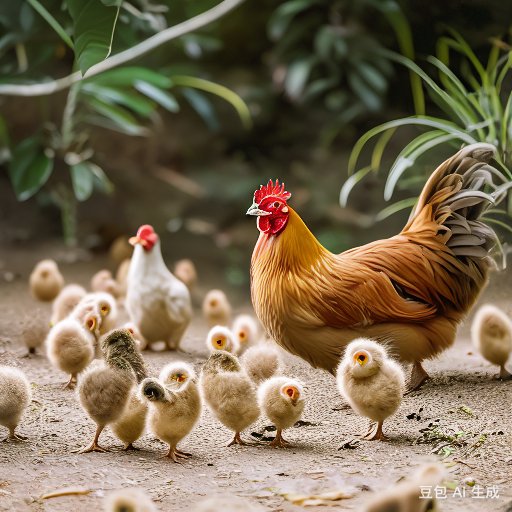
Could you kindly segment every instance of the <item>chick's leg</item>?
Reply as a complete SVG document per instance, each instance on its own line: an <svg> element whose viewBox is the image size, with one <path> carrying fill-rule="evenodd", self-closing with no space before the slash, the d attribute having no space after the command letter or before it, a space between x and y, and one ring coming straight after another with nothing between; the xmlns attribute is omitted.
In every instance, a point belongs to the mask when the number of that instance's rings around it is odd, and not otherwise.
<svg viewBox="0 0 512 512"><path fill-rule="evenodd" d="M141 449L134 446L133 443L128 443L124 448L123 447L124 451L128 451L132 450L134 451L138 451Z"/></svg>
<svg viewBox="0 0 512 512"><path fill-rule="evenodd" d="M505 365L501 365L500 369L499 378L499 379L503 380L507 380L512 378L512 374L505 368Z"/></svg>
<svg viewBox="0 0 512 512"><path fill-rule="evenodd" d="M188 459L188 456L178 450L177 450L175 446L169 445L169 450L166 456L167 458L171 458L175 463L180 463L182 462L178 459Z"/></svg>
<svg viewBox="0 0 512 512"><path fill-rule="evenodd" d="M383 421L380 422L379 421L375 430L369 432L366 436L362 438L369 441L377 440L382 441L386 441L390 439L388 437L384 435L382 428L383 424Z"/></svg>
<svg viewBox="0 0 512 512"><path fill-rule="evenodd" d="M241 439L240 434L240 432L236 432L234 437L232 441L227 445L229 447L236 444L244 446L248 446L253 444L251 443L249 443Z"/></svg>
<svg viewBox="0 0 512 512"><path fill-rule="evenodd" d="M21 435L16 433L15 430L16 426L9 428L9 434L6 438L2 439L2 442L15 441L24 441L28 439L28 437L24 436Z"/></svg>
<svg viewBox="0 0 512 512"><path fill-rule="evenodd" d="M99 452L108 452L109 450L100 446L99 447L98 440L101 433L104 428L104 426L98 426L95 435L93 442L87 447L82 448L79 452L80 453Z"/></svg>
<svg viewBox="0 0 512 512"><path fill-rule="evenodd" d="M407 384L406 390L406 394L416 390L420 388L430 377L423 367L420 361L413 362L413 364L409 378Z"/></svg>
<svg viewBox="0 0 512 512"><path fill-rule="evenodd" d="M275 448L282 447L282 448L290 446L290 443L283 438L282 435L282 429L277 429L276 434L276 436L273 441L270 442L269 445Z"/></svg>
<svg viewBox="0 0 512 512"><path fill-rule="evenodd" d="M69 380L63 387L63 389L73 389L76 383L77 379L76 374L71 374Z"/></svg>

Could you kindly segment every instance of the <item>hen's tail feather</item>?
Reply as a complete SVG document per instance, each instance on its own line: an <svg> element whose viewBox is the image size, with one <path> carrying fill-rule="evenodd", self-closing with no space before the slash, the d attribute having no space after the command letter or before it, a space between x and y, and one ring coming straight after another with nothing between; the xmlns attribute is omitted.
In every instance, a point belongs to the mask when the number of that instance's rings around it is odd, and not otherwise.
<svg viewBox="0 0 512 512"><path fill-rule="evenodd" d="M501 172L490 164L496 150L494 146L482 142L465 147L438 167L426 184L404 231L415 231L416 227L421 228L422 223L429 219L437 224L437 239L442 241L458 259L463 259L466 264L471 260L484 260L497 244L497 236L493 229L479 219L488 209L501 201L506 196L506 187L502 185L508 181Z"/></svg>

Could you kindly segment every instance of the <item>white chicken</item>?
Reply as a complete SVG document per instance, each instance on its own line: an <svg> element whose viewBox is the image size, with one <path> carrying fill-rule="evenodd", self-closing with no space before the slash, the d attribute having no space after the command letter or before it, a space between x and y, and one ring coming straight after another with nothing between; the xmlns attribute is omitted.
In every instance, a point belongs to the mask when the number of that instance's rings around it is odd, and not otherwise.
<svg viewBox="0 0 512 512"><path fill-rule="evenodd" d="M169 349L177 349L185 331L191 321L192 313L190 294L186 285L172 274L165 265L161 252L159 237L150 225L144 225L139 228L135 237L130 238L130 243L135 247L129 270L126 300L126 307L132 321L149 344L158 341L164 341Z"/></svg>

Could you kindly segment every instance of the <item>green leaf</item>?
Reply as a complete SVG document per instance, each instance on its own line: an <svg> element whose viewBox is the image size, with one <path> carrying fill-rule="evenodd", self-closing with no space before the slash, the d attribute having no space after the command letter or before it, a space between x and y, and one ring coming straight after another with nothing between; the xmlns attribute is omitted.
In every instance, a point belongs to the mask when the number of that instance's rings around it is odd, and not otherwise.
<svg viewBox="0 0 512 512"><path fill-rule="evenodd" d="M72 185L75 196L79 201L85 201L91 196L93 189L94 182L93 178L94 176L89 166L88 162L82 162L70 167Z"/></svg>
<svg viewBox="0 0 512 512"><path fill-rule="evenodd" d="M96 0L66 0L68 8L74 24L74 38L76 58L83 76L89 68L105 59L110 55L115 28L120 8L121 0L112 2L112 6L108 6Z"/></svg>
<svg viewBox="0 0 512 512"><path fill-rule="evenodd" d="M124 109L120 107L103 101L97 98L90 97L88 104L97 112L106 118L124 133L132 135L147 135L147 129L138 123L134 116Z"/></svg>
<svg viewBox="0 0 512 512"><path fill-rule="evenodd" d="M139 94L129 92L114 88L99 86L93 83L86 83L82 86L81 90L88 95L99 98L110 104L115 103L125 106L134 112L145 117L149 117L155 110L155 104Z"/></svg>
<svg viewBox="0 0 512 512"><path fill-rule="evenodd" d="M108 194L112 193L114 189L114 185L109 179L103 169L97 165L91 162L87 162L90 170L94 176L95 182L98 186L99 189Z"/></svg>
<svg viewBox="0 0 512 512"><path fill-rule="evenodd" d="M312 6L316 3L314 0L292 0L284 3L275 10L268 22L268 31L270 39L275 40L273 41L280 39L284 34L288 28L291 22L296 15Z"/></svg>
<svg viewBox="0 0 512 512"><path fill-rule="evenodd" d="M154 101L167 110L174 113L179 111L180 107L175 97L169 93L155 86L148 82L145 82L141 80L137 80L134 84L134 86L138 91Z"/></svg>
<svg viewBox="0 0 512 512"><path fill-rule="evenodd" d="M38 13L52 28L59 36L69 48L74 49L73 44L71 39L63 27L59 23L41 3L37 0L27 0L28 2Z"/></svg>
<svg viewBox="0 0 512 512"><path fill-rule="evenodd" d="M219 130L219 123L212 106L209 100L202 94L193 89L188 88L183 90L183 94L190 104L199 115L203 119L210 130L215 131Z"/></svg>
<svg viewBox="0 0 512 512"><path fill-rule="evenodd" d="M9 174L16 196L19 201L25 201L34 195L48 180L53 170L53 158L48 157L44 152L37 138L33 137L29 137L16 146L12 154L11 160L9 164Z"/></svg>
<svg viewBox="0 0 512 512"><path fill-rule="evenodd" d="M133 86L137 80L147 82L157 87L166 89L171 87L174 84L170 78L150 69L136 66L127 66L106 71L86 81L89 82L112 87L125 86L123 87Z"/></svg>
<svg viewBox="0 0 512 512"><path fill-rule="evenodd" d="M307 59L300 58L291 63L287 70L284 87L289 97L293 100L298 100L300 97L303 91L316 59L314 58L305 58Z"/></svg>

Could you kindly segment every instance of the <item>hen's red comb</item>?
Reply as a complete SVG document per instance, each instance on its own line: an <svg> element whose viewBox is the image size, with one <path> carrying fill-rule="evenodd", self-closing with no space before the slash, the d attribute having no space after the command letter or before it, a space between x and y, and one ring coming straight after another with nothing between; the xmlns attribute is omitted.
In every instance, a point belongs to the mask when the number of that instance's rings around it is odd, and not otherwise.
<svg viewBox="0 0 512 512"><path fill-rule="evenodd" d="M284 183L279 184L279 180L276 178L275 186L271 178L267 185L261 185L259 189L255 191L254 196L254 203L259 204L265 198L270 196L275 197L282 199L286 201L291 197L291 193L285 190L285 186Z"/></svg>

